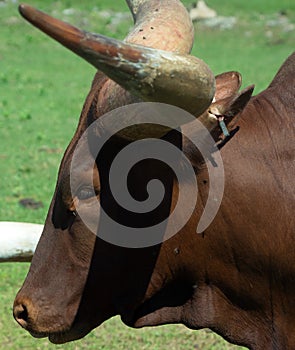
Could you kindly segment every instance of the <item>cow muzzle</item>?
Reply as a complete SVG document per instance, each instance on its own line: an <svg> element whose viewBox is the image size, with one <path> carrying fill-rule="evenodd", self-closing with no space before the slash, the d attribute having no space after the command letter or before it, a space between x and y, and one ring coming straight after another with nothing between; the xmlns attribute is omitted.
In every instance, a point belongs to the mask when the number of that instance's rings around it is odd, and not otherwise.
<svg viewBox="0 0 295 350"><path fill-rule="evenodd" d="M33 337L38 338L43 338L48 337L51 343L58 344L62 344L71 341L79 339L85 336L90 330L84 325L80 327L77 326L73 328L65 329L67 327L63 326L58 330L56 329L55 325L61 325L61 321L56 318L56 322L51 322L46 326L44 323L40 322L40 311L43 310L38 310L29 302L23 302L19 303L16 299L13 310L13 314L15 319L21 327L27 330Z"/></svg>
<svg viewBox="0 0 295 350"><path fill-rule="evenodd" d="M36 324L34 321L37 317L34 316L38 314L38 312L30 302L18 300L16 298L16 300L13 307L13 315L15 319L21 327L27 330L33 336L37 338L39 338L46 337L48 333L43 331L37 327L36 328Z"/></svg>
<svg viewBox="0 0 295 350"><path fill-rule="evenodd" d="M21 327L27 330L33 337L40 338L49 336L51 334L58 334L67 332L71 327L72 322L68 322L65 314L58 313L55 309L50 303L43 298L39 298L38 302L32 302L30 299L17 296L14 303L13 310L13 314L15 319Z"/></svg>

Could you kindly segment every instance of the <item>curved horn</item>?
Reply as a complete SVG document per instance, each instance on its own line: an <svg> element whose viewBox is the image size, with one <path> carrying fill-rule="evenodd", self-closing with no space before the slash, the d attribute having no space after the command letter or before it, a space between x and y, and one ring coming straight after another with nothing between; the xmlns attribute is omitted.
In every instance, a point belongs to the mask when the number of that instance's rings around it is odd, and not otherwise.
<svg viewBox="0 0 295 350"><path fill-rule="evenodd" d="M102 71L114 81L124 88L127 95L127 91L143 100L173 104L186 110L198 117L211 103L215 90L215 80L213 74L204 62L192 56L187 55L191 49L193 38L191 22L185 9L178 0L127 0L128 4L135 19L135 27L123 42L103 36L82 31L66 23L52 17L27 5L20 5L20 12L31 23ZM114 83L109 82L108 93L123 94ZM126 102L133 103L133 98L129 96ZM106 109L120 107L114 104ZM140 43L148 46L137 45Z"/></svg>

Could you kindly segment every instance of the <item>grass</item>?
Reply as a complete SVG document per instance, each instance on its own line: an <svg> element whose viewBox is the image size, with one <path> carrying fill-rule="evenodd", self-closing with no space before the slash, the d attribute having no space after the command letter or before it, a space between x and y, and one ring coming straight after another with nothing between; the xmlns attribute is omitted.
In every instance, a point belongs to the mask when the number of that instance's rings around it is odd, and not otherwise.
<svg viewBox="0 0 295 350"><path fill-rule="evenodd" d="M0 159L0 171L1 175L0 190L1 199L0 210L0 220L24 221L40 223L44 222L46 214L54 188L59 164L64 150L74 131L84 99L89 89L94 69L24 22L17 13L17 3L11 1L0 1ZM244 85L256 84L256 93L266 87L283 61L294 49L294 30L288 31L278 22L279 12L286 13L290 24L294 25L295 15L295 3L288 0L250 0L246 1L234 0L223 2L216 0L208 0L208 5L216 9L218 14L224 16L237 16L238 20L233 30L223 30L205 27L203 23L196 24L196 43L192 53L204 59L216 74L230 70L239 70L244 78ZM168 349L172 350L193 349L235 349L219 337L207 331L192 332L181 326L168 326L152 329L136 330L128 329L116 318L110 320L81 341L67 345L55 347L46 340L36 340L20 329L12 319L11 308L15 294L20 286L27 272L29 264L1 264L0 272L0 349L116 349ZM126 12L127 8L122 1L90 0L83 2L75 0L59 1L30 0L30 4L88 30L98 32L123 39L131 24L131 16L123 16L123 22L116 21L116 12ZM21 198L32 198L43 203L43 207L36 210L25 209L18 204ZM111 11L112 16L100 15L105 10ZM185 0L185 4L190 6L191 0ZM63 10L73 8L74 12Z"/></svg>

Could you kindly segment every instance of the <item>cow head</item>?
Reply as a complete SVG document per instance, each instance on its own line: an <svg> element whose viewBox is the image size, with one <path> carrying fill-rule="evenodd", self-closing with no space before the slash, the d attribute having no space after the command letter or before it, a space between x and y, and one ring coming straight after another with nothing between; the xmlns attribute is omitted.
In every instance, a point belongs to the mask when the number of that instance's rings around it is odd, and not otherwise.
<svg viewBox="0 0 295 350"><path fill-rule="evenodd" d="M81 338L108 318L119 314L127 325L136 327L175 322L187 323L183 316L183 308L193 296L197 276L201 269L206 249L200 246L200 254L192 256L200 270L196 269L193 278L191 268L192 242L199 239L195 233L196 223L203 208L197 208L194 214L177 235L164 243L136 249L113 244L100 238L99 230L103 230L103 220L96 202L115 220L138 229L156 224L167 217L176 204L178 185L170 168L156 160L149 159L133 168L128 179L128 188L133 197L140 202L147 198L146 185L151 179L157 178L163 183L165 190L164 198L156 211L142 215L130 213L118 205L112 195L108 184L110 167L114 158L120 150L135 140L153 137L164 140L185 151L193 164L196 173L200 172L202 161L186 143L179 132L161 125L148 124L127 128L113 136L105 143L99 155L95 155L89 139L82 141L83 155L75 165L74 174L71 170L74 154L85 130L105 114L119 107L142 101L160 102L181 108L202 120L216 140L222 135L218 122L220 116L227 117L226 122L229 126L250 98L253 88L238 93L241 81L239 74L233 72L214 77L204 62L189 55L193 41L193 27L185 9L177 0L164 1L154 0L127 0L135 21L135 27L123 42L84 32L51 17L26 5L20 5L20 11L25 18L49 35L82 57L100 70L96 75L83 109L77 130L65 153L61 164L56 188L42 235L32 261L29 273L14 302L14 315L18 323L36 337L48 336L53 343L60 343ZM96 223L98 232L94 233L84 222L82 216ZM91 138L101 138L101 130L93 130ZM187 189L189 193L191 189L188 182Z"/></svg>

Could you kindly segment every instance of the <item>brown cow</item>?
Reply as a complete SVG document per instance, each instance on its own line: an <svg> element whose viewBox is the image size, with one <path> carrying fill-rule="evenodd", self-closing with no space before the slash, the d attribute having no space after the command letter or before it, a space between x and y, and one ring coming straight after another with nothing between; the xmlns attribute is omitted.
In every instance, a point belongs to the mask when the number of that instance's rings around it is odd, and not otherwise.
<svg viewBox="0 0 295 350"><path fill-rule="evenodd" d="M61 343L81 338L110 317L119 314L125 324L132 327L141 327L172 323L181 323L192 329L210 328L230 342L254 349L295 349L295 280L294 151L294 101L295 53L287 59L268 88L257 96L251 97L252 87L238 93L241 82L239 73L227 73L216 77L215 101L211 104L215 83L209 69L200 61L189 56L193 38L191 25L185 10L177 0L127 0L136 24L124 43L86 33L54 19L28 6L21 5L20 11L29 21L106 73L97 73L85 103L77 130L65 154L60 168L57 185L42 235L33 258L29 273L14 302L14 316L19 324L36 337L48 337L53 343ZM160 244L135 249L116 245L99 238L103 225L102 217L96 237L80 217L86 215L95 222L99 215L94 204L98 198L103 209L115 220L139 229L156 224L168 216L177 203L179 185L171 169L155 159L147 159L133 168L128 179L128 188L133 197L140 202L147 198L146 185L150 179L159 178L165 186L165 194L159 207L147 215L128 212L116 203L109 188L109 169L116 154L134 140L156 136L182 150L194 167L201 199L187 222L176 235ZM221 206L212 224L201 234L196 234L196 227L204 208L209 189L208 172L202 156L184 134L196 133L196 121L182 126L182 132L148 124L126 129L108 140L96 158L89 142L86 146L82 164L78 164L74 177L74 192L70 185L72 157L83 132L107 112L121 106L142 100L173 104L186 110L203 121L220 147L225 171L225 186ZM223 117L233 138L224 139L218 120ZM184 179L184 187L194 194L194 184ZM239 117L239 131L230 124ZM96 139L102 137L99 131L91 135Z"/></svg>

